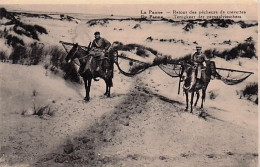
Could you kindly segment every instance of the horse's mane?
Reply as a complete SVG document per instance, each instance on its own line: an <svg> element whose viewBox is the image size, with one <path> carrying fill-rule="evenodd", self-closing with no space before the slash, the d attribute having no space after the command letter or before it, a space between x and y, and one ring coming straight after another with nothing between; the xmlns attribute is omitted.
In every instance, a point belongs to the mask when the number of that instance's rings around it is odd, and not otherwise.
<svg viewBox="0 0 260 167"><path fill-rule="evenodd" d="M78 46L78 53L77 54L83 55L83 56L87 54L88 54L89 51L84 49L80 46Z"/></svg>
<svg viewBox="0 0 260 167"><path fill-rule="evenodd" d="M184 73L185 71L188 75L192 75L193 68L194 68L191 64L185 63L184 62L183 67Z"/></svg>

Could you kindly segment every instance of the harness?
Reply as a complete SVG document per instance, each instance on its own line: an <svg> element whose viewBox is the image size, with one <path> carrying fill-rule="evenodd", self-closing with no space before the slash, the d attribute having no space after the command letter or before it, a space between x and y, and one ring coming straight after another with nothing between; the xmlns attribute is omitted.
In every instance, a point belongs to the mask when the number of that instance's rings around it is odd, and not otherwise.
<svg viewBox="0 0 260 167"><path fill-rule="evenodd" d="M94 41L94 42L98 49L99 48L102 47L98 45L96 41Z"/></svg>
<svg viewBox="0 0 260 167"><path fill-rule="evenodd" d="M85 58L89 56L90 55L86 55L86 56L79 58L78 57L79 60Z"/></svg>
<svg viewBox="0 0 260 167"><path fill-rule="evenodd" d="M87 56L84 56L80 58L77 59L79 60L84 59L85 58L89 56L90 55L85 55ZM74 56L77 52L78 50L78 46L73 56L74 58ZM76 61L72 61L77 65L80 66L80 63L79 65Z"/></svg>

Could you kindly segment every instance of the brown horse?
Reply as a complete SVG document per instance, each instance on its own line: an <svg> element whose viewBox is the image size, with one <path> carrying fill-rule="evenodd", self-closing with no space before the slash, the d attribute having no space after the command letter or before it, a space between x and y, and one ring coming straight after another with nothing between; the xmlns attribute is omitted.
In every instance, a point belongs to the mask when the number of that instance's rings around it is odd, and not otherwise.
<svg viewBox="0 0 260 167"><path fill-rule="evenodd" d="M72 48L69 52L65 59L67 61L65 62L70 62L77 58L79 60L80 64L80 69L79 71L85 68L84 72L79 74L83 77L86 93L86 95L84 99L85 101L89 101L90 97L89 96L91 84L92 79L96 80L95 78L99 77L103 79L105 81L106 85L106 91L104 95L105 95L110 98L110 92L112 85L113 87L113 83L112 81L114 68L115 56L117 56L117 48L112 45L108 52L106 54L101 67L101 70L98 72L95 71L96 67L96 62L92 59L94 59L93 56L89 55L89 50L90 50L89 46L87 50L82 49L78 44L73 44ZM88 63L88 68L85 67Z"/></svg>
<svg viewBox="0 0 260 167"><path fill-rule="evenodd" d="M182 66L182 81L184 81L183 88L183 90L186 96L186 109L184 110L188 111L189 103L188 105L189 101L188 93L191 93L191 99L190 101L191 111L190 111L192 114L193 110L193 103L194 93L196 93L197 97L194 106L196 106L199 98L200 96L200 92L198 91L202 90L202 97L201 108L203 108L203 102L205 102L206 95L206 91L211 78L211 76L215 77L216 73L215 63L212 61L206 61L206 66L204 70L202 70L202 74L200 79L195 79L197 75L196 74L196 68L193 66L187 63L184 63Z"/></svg>

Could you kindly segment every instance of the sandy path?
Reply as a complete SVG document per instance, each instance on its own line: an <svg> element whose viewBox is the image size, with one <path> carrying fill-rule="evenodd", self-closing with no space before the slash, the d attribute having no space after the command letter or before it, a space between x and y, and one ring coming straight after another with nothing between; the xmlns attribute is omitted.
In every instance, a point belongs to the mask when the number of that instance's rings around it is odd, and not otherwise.
<svg viewBox="0 0 260 167"><path fill-rule="evenodd" d="M151 70L149 70L132 78L127 78L115 71L114 85L111 98L105 98L102 94L104 90L104 85L103 81L93 83L91 91L91 101L87 103L83 102L84 87L74 87L62 86L61 80L44 76L44 70L40 67L11 66L1 64L4 69L17 71L17 67L20 73L16 73L16 78L22 77L26 70L32 70L30 77L24 78L29 83L20 83L21 92L13 89L12 85L5 80L11 72L1 69L2 83L11 89L0 92L10 94L10 98L1 96L1 116L2 122L1 131L1 151L2 155L0 165L3 166L128 166L181 166L257 166L257 129L249 128L245 125L240 125L221 118L219 113L224 112L214 108L206 107L205 111L209 114L206 120L198 117L199 111L195 109L195 114L184 112L184 105L182 100L174 100L162 95L147 83L150 79ZM55 112L54 116L22 116L18 110L13 110L21 107L18 103L6 104L11 99L28 97L33 89L35 84L42 103L49 97L56 101L50 105ZM48 88L41 82L40 78L51 84ZM28 103L31 99L25 99L23 103ZM37 80L32 79L36 74ZM50 92L44 94L46 90Z"/></svg>
<svg viewBox="0 0 260 167"><path fill-rule="evenodd" d="M90 34L87 32L89 32L89 28L85 22L81 22L75 27L74 32L74 34L72 38L72 42L76 42L82 45L87 46L88 46L89 42L91 42L94 38L94 33L91 37Z"/></svg>
<svg viewBox="0 0 260 167"><path fill-rule="evenodd" d="M1 107L1 126L0 130L1 138L1 157L0 166L27 166L32 165L44 155L55 151L79 134L88 127L95 123L104 113L111 112L116 104L120 102L121 96L124 96L128 86L127 85L128 79L121 78L122 83L125 87L124 90L119 90L111 94L112 98L105 98L103 94L105 90L103 81L93 83L91 91L91 101L87 103L82 101L85 91L83 85L79 86L69 84L64 82L64 80L50 73L46 76L46 71L40 66L34 66L30 67L18 65L0 64L1 84L0 83L1 97L0 105ZM41 116L26 114L22 115L23 110L27 110L34 103L38 107L48 104L54 113L52 116L46 115ZM120 85L115 85L113 89L120 89ZM37 92L37 96L32 96L34 90ZM116 75L114 79L119 79ZM31 75L23 75L29 73Z"/></svg>

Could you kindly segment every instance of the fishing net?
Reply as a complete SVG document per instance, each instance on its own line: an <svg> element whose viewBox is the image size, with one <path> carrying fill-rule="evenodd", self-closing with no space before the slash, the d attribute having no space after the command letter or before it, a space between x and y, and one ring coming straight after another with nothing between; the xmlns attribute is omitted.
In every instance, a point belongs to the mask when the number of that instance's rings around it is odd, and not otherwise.
<svg viewBox="0 0 260 167"><path fill-rule="evenodd" d="M122 74L130 77L135 75L139 74L148 68L152 66L152 64L147 63L137 60L127 57L124 55L118 55L116 65L117 65L119 70Z"/></svg>
<svg viewBox="0 0 260 167"><path fill-rule="evenodd" d="M180 75L181 69L181 65L173 64L167 64L165 65L159 65L159 68L163 71L168 75L172 77L179 77Z"/></svg>
<svg viewBox="0 0 260 167"><path fill-rule="evenodd" d="M60 44L61 42L63 46L67 53L72 49L73 45L73 43L69 43L60 41ZM88 50L88 47L79 45L80 48L86 51Z"/></svg>
<svg viewBox="0 0 260 167"><path fill-rule="evenodd" d="M238 84L242 82L246 79L252 74L254 73L248 72L241 72L222 69L217 69L216 76L217 79L219 79L225 83L225 84L230 85L234 85Z"/></svg>

